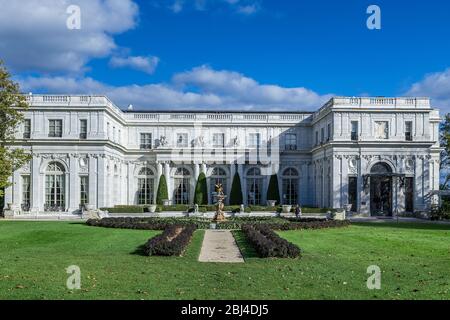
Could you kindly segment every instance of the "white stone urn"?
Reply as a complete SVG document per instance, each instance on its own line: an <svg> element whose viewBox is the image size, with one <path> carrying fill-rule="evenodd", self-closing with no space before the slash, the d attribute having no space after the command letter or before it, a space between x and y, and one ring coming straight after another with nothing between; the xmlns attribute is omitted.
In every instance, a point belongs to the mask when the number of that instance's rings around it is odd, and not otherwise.
<svg viewBox="0 0 450 320"><path fill-rule="evenodd" d="M163 199L162 201L164 206L169 206L170 204L170 200L166 199Z"/></svg>
<svg viewBox="0 0 450 320"><path fill-rule="evenodd" d="M344 208L346 212L350 212L352 208L352 204L346 204L344 207Z"/></svg>
<svg viewBox="0 0 450 320"><path fill-rule="evenodd" d="M150 213L155 213L157 208L157 205L150 205L149 204L148 209Z"/></svg>
<svg viewBox="0 0 450 320"><path fill-rule="evenodd" d="M282 208L282 212L286 214L290 213L292 208L292 205L283 205Z"/></svg>
<svg viewBox="0 0 450 320"><path fill-rule="evenodd" d="M90 211L95 210L95 206L92 204L85 204L84 206L86 211Z"/></svg>
<svg viewBox="0 0 450 320"><path fill-rule="evenodd" d="M11 211L18 211L22 208L19 207L21 206L16 204L10 203L7 204L7 209Z"/></svg>
<svg viewBox="0 0 450 320"><path fill-rule="evenodd" d="M275 207L277 201L275 200L267 200L267 205L270 207Z"/></svg>

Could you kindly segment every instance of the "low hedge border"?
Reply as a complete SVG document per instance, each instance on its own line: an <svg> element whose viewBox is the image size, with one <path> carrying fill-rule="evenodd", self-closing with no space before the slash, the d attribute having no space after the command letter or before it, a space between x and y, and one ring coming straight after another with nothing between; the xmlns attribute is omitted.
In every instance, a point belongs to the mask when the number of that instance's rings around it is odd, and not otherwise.
<svg viewBox="0 0 450 320"><path fill-rule="evenodd" d="M242 229L247 239L253 246L260 257L265 258L271 257L286 258L295 258L300 257L302 249L277 235L268 225L263 225L247 224L242 226Z"/></svg>
<svg viewBox="0 0 450 320"><path fill-rule="evenodd" d="M183 253L190 241L196 229L195 225L189 224L191 225L172 225L167 227L162 234L156 236L150 239L144 246L144 254L148 256L156 255L161 256L179 256Z"/></svg>
<svg viewBox="0 0 450 320"><path fill-rule="evenodd" d="M348 226L350 222L346 220L342 221L312 218L284 218L262 217L236 217L224 222L216 223L216 229L240 229L243 224L254 224L256 225L263 224L268 226L272 229L281 231L285 230L316 229L342 227ZM194 218L182 217L178 218L128 217L112 217L110 218L104 218L100 220L92 219L86 221L87 225L100 227L113 228L153 230L163 230L172 225L195 225L197 229L209 229L211 224L211 220L206 218Z"/></svg>

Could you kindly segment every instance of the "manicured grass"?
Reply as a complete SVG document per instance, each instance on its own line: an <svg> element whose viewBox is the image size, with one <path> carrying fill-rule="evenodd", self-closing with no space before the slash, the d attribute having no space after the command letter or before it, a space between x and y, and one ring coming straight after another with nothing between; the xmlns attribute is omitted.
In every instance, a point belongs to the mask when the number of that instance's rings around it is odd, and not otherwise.
<svg viewBox="0 0 450 320"><path fill-rule="evenodd" d="M247 261L243 264L227 264L199 263L197 259L203 238L203 231L197 231L183 257L147 257L141 255L140 248L148 239L161 231L153 231L98 228L72 222L18 222L0 221L0 299L408 299L450 299L450 226L422 224L359 224L346 228L280 232L279 234L304 249L302 259L259 259L238 230L235 235ZM368 290L366 286L366 268L374 263L382 269L382 290ZM64 269L71 265L77 265L81 268L82 290L69 291L65 286L68 275Z"/></svg>

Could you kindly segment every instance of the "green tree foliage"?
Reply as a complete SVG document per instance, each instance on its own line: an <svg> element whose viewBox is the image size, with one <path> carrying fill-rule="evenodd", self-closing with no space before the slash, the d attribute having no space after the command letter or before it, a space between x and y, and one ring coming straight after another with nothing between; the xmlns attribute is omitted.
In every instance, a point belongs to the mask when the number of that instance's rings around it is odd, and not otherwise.
<svg viewBox="0 0 450 320"><path fill-rule="evenodd" d="M233 179L232 186L230 194L230 205L239 205L243 204L242 188L241 187L240 177L238 173L236 172Z"/></svg>
<svg viewBox="0 0 450 320"><path fill-rule="evenodd" d="M156 204L161 205L163 205L163 200L167 200L168 198L168 191L167 184L166 180L165 175L161 175L158 186L157 193Z"/></svg>
<svg viewBox="0 0 450 320"><path fill-rule="evenodd" d="M194 203L195 204L202 205L206 205L208 204L207 183L206 177L204 173L200 173L198 178L195 190Z"/></svg>
<svg viewBox="0 0 450 320"><path fill-rule="evenodd" d="M273 174L270 179L270 180L267 192L267 200L275 200L277 201L276 204L280 205L280 200L279 187L277 174Z"/></svg>
<svg viewBox="0 0 450 320"><path fill-rule="evenodd" d="M22 111L28 109L28 105L25 96L21 94L19 85L11 80L11 76L4 66L2 61L0 61L0 196L4 196L2 189L9 186L8 178L11 176L13 171L21 167L31 159L30 154L26 153L23 149L14 148L14 134L17 128L23 121L24 117Z"/></svg>

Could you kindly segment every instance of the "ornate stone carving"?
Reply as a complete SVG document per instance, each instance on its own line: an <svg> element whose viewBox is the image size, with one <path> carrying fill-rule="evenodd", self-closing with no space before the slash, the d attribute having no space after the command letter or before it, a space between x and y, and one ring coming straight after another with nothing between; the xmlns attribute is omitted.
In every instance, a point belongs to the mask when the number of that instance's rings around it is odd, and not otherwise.
<svg viewBox="0 0 450 320"><path fill-rule="evenodd" d="M352 157L348 160L348 164L349 172L353 174L356 174L358 170L358 162L356 158L357 157Z"/></svg>
<svg viewBox="0 0 450 320"><path fill-rule="evenodd" d="M405 170L408 172L412 172L414 169L414 160L411 158L407 158L405 161Z"/></svg>

